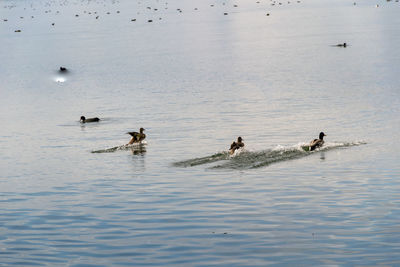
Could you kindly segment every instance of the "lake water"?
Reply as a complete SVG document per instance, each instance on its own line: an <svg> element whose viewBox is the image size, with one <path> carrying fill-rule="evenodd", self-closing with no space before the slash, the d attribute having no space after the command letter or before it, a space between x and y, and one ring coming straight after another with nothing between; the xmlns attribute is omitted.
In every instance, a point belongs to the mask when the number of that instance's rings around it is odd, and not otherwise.
<svg viewBox="0 0 400 267"><path fill-rule="evenodd" d="M127 1L68 1L0 0L0 172L0 266L229 266L400 265L400 49L400 3L395 1L367 0L362 2L317 0L287 1L271 5L272 1ZM146 128L147 145L110 151L106 150L129 142L128 131L137 131L141 127ZM327 134L325 147L315 152L304 152L299 147L318 137L320 130ZM227 153L230 143L242 135L247 150L231 158ZM80 115L101 117L100 123L79 124ZM60 66L68 67L69 73L57 73ZM346 41L347 48L333 46Z"/></svg>

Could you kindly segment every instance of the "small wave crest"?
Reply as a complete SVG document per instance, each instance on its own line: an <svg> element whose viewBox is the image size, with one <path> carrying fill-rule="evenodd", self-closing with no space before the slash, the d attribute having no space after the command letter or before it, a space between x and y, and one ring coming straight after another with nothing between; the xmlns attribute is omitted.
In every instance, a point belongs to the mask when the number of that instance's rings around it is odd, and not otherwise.
<svg viewBox="0 0 400 267"><path fill-rule="evenodd" d="M324 146L313 151L308 151L308 144L304 143L299 143L292 146L283 146L279 145L273 148L259 151L250 151L244 150L240 153L235 154L231 156L228 152L222 152L214 154L213 155L204 157L191 159L183 161L175 162L173 166L182 167L188 167L206 164L217 163L222 162L219 164L210 166L211 169L250 169L263 167L275 163L304 157L320 151L326 151L339 148L343 148L365 144L367 143L362 141L355 142L326 142Z"/></svg>

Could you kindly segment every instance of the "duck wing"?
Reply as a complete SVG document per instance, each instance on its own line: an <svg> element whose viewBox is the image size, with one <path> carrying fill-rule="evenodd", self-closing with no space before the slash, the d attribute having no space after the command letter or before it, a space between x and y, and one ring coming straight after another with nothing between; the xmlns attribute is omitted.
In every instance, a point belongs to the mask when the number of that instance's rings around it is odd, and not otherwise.
<svg viewBox="0 0 400 267"><path fill-rule="evenodd" d="M315 140L311 141L309 146L312 147L316 146L320 140L318 139L313 139Z"/></svg>
<svg viewBox="0 0 400 267"><path fill-rule="evenodd" d="M230 147L230 149L232 149L236 148L236 142L233 142Z"/></svg>
<svg viewBox="0 0 400 267"><path fill-rule="evenodd" d="M137 132L127 132L127 134L132 135L130 136L135 137L139 135L139 133Z"/></svg>
<svg viewBox="0 0 400 267"><path fill-rule="evenodd" d="M136 132L128 132L126 133L130 135L137 141L139 141L139 139L140 133Z"/></svg>
<svg viewBox="0 0 400 267"><path fill-rule="evenodd" d="M315 150L315 149L323 146L324 142L323 140L319 139L314 139L310 144L310 149L311 151Z"/></svg>
<svg viewBox="0 0 400 267"><path fill-rule="evenodd" d="M146 135L142 133L134 132L127 132L127 134L131 135L137 143L138 142L139 142L145 139Z"/></svg>

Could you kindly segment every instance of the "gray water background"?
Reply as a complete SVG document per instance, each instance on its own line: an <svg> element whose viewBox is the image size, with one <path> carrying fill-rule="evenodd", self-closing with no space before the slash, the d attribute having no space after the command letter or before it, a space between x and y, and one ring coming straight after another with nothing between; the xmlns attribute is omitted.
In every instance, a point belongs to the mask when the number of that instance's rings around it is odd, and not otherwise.
<svg viewBox="0 0 400 267"><path fill-rule="evenodd" d="M272 6L270 1L158 1L34 1L0 0L0 266L255 266L278 265L298 266L327 265L400 265L400 151L400 71L400 3L393 1L321 1L284 2ZM174 163L213 155L225 151L237 136L242 136L250 153L276 150L283 151L316 138L320 131L327 133L326 142L358 144L285 159L257 168L246 157L222 160L223 168L210 168L209 163L184 168ZM136 131L141 127L146 128L148 145L140 152L131 149L95 154L90 152L121 145L130 141L126 131ZM101 117L101 123L81 125L78 120L81 115ZM61 65L71 70L65 76L56 72ZM343 42L350 44L345 48L331 46ZM235 160L240 163L240 169L231 164Z"/></svg>

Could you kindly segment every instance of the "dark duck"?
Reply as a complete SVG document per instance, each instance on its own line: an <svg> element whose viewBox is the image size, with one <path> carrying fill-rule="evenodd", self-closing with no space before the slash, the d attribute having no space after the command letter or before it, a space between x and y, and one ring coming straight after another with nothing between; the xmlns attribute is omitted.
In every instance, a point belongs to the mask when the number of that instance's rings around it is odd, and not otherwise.
<svg viewBox="0 0 400 267"><path fill-rule="evenodd" d="M59 72L65 73L69 71L68 70L66 67L62 67L62 65L59 69Z"/></svg>
<svg viewBox="0 0 400 267"><path fill-rule="evenodd" d="M243 147L244 147L243 139L239 136L236 142L234 141L231 145L229 151L230 155L234 154L235 151Z"/></svg>
<svg viewBox="0 0 400 267"><path fill-rule="evenodd" d="M319 139L314 139L314 140L310 142L309 149L311 151L315 150L315 149L323 146L324 142L323 137L326 136L323 132L320 132L319 137Z"/></svg>
<svg viewBox="0 0 400 267"><path fill-rule="evenodd" d="M135 143L139 143L145 139L146 137L147 136L143 133L145 129L144 128L140 128L139 133L137 132L128 132L127 134L131 135L132 137L130 141L129 141L127 145L129 145Z"/></svg>
<svg viewBox="0 0 400 267"><path fill-rule="evenodd" d="M80 121L82 123L84 123L97 122L101 120L97 117L91 118L86 118L85 116L81 116Z"/></svg>

